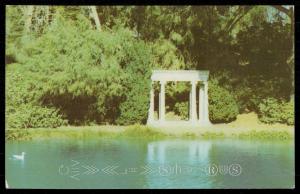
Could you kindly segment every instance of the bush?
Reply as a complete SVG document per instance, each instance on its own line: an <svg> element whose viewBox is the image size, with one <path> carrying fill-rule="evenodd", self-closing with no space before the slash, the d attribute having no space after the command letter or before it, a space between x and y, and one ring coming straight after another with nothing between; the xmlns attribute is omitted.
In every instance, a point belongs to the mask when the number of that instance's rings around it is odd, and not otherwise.
<svg viewBox="0 0 300 194"><path fill-rule="evenodd" d="M276 99L274 98L268 98L261 101L263 102L259 104L259 110L258 114L259 118L260 121L269 124L278 123L282 123L290 125L294 125L294 102L292 101L288 102L284 102Z"/></svg>
<svg viewBox="0 0 300 194"><path fill-rule="evenodd" d="M289 78L281 76L269 76L263 77L259 74L250 74L248 69L237 69L232 72L227 70L219 70L215 72L211 73L210 77L217 80L220 86L232 92L232 94L236 100L239 107L239 113L252 112L250 111L258 112L258 106L266 97L270 97L278 99L280 98L285 99L289 99L290 93L290 85L291 81Z"/></svg>
<svg viewBox="0 0 300 194"><path fill-rule="evenodd" d="M285 91L281 88L286 87L288 87L289 83L283 82L286 81L277 77L276 77L273 79L267 80L263 80L259 78L245 78L245 80L241 81L237 87L235 89L235 93L234 93L237 100L240 108L240 112L245 112L245 110L258 112L259 108L259 104L267 97L275 98L283 98L288 99L290 93Z"/></svg>
<svg viewBox="0 0 300 194"><path fill-rule="evenodd" d="M289 101L291 102L283 103L282 110L282 114L283 112L281 119L283 124L284 123L285 123L289 125L294 125L294 111L295 113L294 106L294 101Z"/></svg>
<svg viewBox="0 0 300 194"><path fill-rule="evenodd" d="M264 99L259 105L259 109L258 116L260 120L261 121L265 123L273 123L280 122L281 118L281 105L279 101L277 99L273 98L266 98L268 99Z"/></svg>
<svg viewBox="0 0 300 194"><path fill-rule="evenodd" d="M174 112L182 118L180 119L184 119L184 120L188 118L189 116L189 109L188 102L177 102L174 107Z"/></svg>
<svg viewBox="0 0 300 194"><path fill-rule="evenodd" d="M151 79L150 81L151 71L151 57L152 57L150 49L142 42L135 42L132 46L127 49L128 55L131 60L126 66L125 71L128 76L125 83L124 82L125 88L124 94L126 95L124 101L120 105L120 114L115 123L125 125L133 124L137 123L142 124L146 123L148 113L150 94L150 87Z"/></svg>
<svg viewBox="0 0 300 194"><path fill-rule="evenodd" d="M208 96L209 94L209 115L211 122L216 123L225 122L229 122L234 120L238 114L238 106L233 96L228 90L219 86L217 81L213 79L209 82Z"/></svg>
<svg viewBox="0 0 300 194"><path fill-rule="evenodd" d="M43 88L41 87L43 82L38 82L35 80L36 76L30 76L23 68L22 64L12 64L7 67L6 72L6 105L5 109L6 121L6 128L28 128L49 127L54 128L62 125L67 124L67 122L58 111L59 109L52 107L43 107L39 104L38 100L43 92Z"/></svg>
<svg viewBox="0 0 300 194"><path fill-rule="evenodd" d="M67 120L63 119L62 117L55 108L50 108L32 105L30 104L23 104L14 111L11 111L11 113L7 115L7 124L8 128L53 128L68 124L67 123Z"/></svg>
<svg viewBox="0 0 300 194"><path fill-rule="evenodd" d="M130 91L130 93L127 97L125 101L120 105L120 116L121 117L117 118L116 123L122 125L128 125L137 123L139 124L143 124L146 122L147 118L149 102L149 97L146 95L149 93L148 90L141 88Z"/></svg>

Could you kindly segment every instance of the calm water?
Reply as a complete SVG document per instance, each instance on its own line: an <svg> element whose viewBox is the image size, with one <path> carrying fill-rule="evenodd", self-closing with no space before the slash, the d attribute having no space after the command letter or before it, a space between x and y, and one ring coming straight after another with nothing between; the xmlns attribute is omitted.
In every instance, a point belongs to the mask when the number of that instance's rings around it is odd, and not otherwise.
<svg viewBox="0 0 300 194"><path fill-rule="evenodd" d="M6 178L11 188L294 188L294 142L268 142L237 140L181 140L177 139L150 141L134 139L99 139L97 140L58 140L15 142L6 142ZM19 154L23 151L26 152L24 161L11 159L13 154Z"/></svg>

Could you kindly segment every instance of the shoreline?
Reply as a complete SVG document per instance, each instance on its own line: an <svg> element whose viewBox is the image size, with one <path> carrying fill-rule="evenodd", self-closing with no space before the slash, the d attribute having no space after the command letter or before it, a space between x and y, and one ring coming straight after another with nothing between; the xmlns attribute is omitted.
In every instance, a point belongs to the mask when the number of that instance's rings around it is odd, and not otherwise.
<svg viewBox="0 0 300 194"><path fill-rule="evenodd" d="M110 138L155 138L185 138L208 139L213 139L217 138L226 139L234 138L239 139L247 139L290 140L294 139L294 126L281 127L276 125L270 125L268 126L262 125L250 128L248 127L241 127L233 126L230 124L218 124L208 127L201 127L173 128L156 128L143 125L118 126L114 125L88 126L65 126L51 129L47 128L14 129L5 129L5 140L8 141L24 140L47 139L80 139L99 138L103 137Z"/></svg>

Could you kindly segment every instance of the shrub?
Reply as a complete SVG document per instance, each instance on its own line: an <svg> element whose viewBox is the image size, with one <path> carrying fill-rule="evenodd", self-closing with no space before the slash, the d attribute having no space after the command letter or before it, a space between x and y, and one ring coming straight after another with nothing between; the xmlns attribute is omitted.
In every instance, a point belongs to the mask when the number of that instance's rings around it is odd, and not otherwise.
<svg viewBox="0 0 300 194"><path fill-rule="evenodd" d="M282 123L290 125L294 124L294 101L286 102L272 98L268 98L261 101L263 102L259 104L259 113L258 111L259 120L262 122L270 124L275 123Z"/></svg>
<svg viewBox="0 0 300 194"><path fill-rule="evenodd" d="M289 125L294 125L294 101L289 101L291 102L283 103L282 110L282 114L283 112L281 119L282 123L285 123Z"/></svg>
<svg viewBox="0 0 300 194"><path fill-rule="evenodd" d="M36 76L30 76L23 68L22 64L12 64L7 67L6 72L6 105L5 109L6 121L6 128L26 128L49 127L54 128L63 125L67 123L67 122L58 111L58 109L53 107L42 107L38 102L39 98L43 92L43 88L41 87L43 82L38 82L35 80Z"/></svg>
<svg viewBox="0 0 300 194"><path fill-rule="evenodd" d="M273 123L280 122L281 118L281 105L279 101L277 99L273 98L266 98L268 99L264 99L259 105L259 109L258 116L260 120L261 121L265 123Z"/></svg>
<svg viewBox="0 0 300 194"><path fill-rule="evenodd" d="M68 124L67 123L67 121L59 114L57 109L32 105L30 104L23 104L14 111L11 111L11 113L7 115L7 124L8 128L53 128Z"/></svg>
<svg viewBox="0 0 300 194"><path fill-rule="evenodd" d="M183 119L187 119L189 115L188 116L189 111L188 102L177 102L174 107L174 112L180 116L182 120Z"/></svg>
<svg viewBox="0 0 300 194"><path fill-rule="evenodd" d="M289 95L288 96L289 93L283 90L283 86L288 88L289 83L283 82L285 81L277 77L273 78L275 79L265 80L258 78L253 77L251 78L247 78L240 83L238 84L240 85L235 88L235 96L238 102L240 108L240 112L244 112L246 110L258 112L259 108L259 104L267 97L278 98L285 98L287 99Z"/></svg>
<svg viewBox="0 0 300 194"><path fill-rule="evenodd" d="M124 125L134 124L137 123L142 124L146 122L147 118L149 99L150 98L146 95L149 93L148 90L143 88L136 89L131 91L130 92L127 96L125 101L120 105L120 116L116 121L117 124Z"/></svg>
<svg viewBox="0 0 300 194"><path fill-rule="evenodd" d="M213 79L209 82L208 96L209 94L209 115L210 119L213 123L228 122L232 121L237 118L236 117L238 114L238 106L234 98L228 90L219 86L217 81Z"/></svg>
<svg viewBox="0 0 300 194"><path fill-rule="evenodd" d="M150 87L151 79L150 81L151 71L151 59L152 55L150 50L144 42L139 42L135 41L137 42L133 42L132 46L128 47L126 51L128 56L130 60L126 65L124 70L127 76L124 86L125 90L123 91L125 95L124 100L120 105L120 115L118 119L117 117L116 123L124 125L134 124L137 123L141 124L146 123L148 113L150 94Z"/></svg>

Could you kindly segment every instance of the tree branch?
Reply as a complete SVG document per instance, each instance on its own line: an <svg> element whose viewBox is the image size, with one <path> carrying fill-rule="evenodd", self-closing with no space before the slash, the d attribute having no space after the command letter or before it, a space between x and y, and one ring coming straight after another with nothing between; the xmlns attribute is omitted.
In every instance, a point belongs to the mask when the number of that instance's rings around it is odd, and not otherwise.
<svg viewBox="0 0 300 194"><path fill-rule="evenodd" d="M234 22L233 20L233 22L229 27L227 30L227 32L231 32L231 31L236 24L252 9L252 7L247 7L249 8L245 8L244 14L243 12L242 15L238 16Z"/></svg>
<svg viewBox="0 0 300 194"><path fill-rule="evenodd" d="M226 25L224 29L228 29L231 25L241 13L242 12L242 8L240 6L237 11L236 10L235 14L232 19L229 20Z"/></svg>
<svg viewBox="0 0 300 194"><path fill-rule="evenodd" d="M290 9L284 8L286 7L276 5L272 5L272 7L273 7L281 12L285 13L285 14L291 18L293 17L292 12L291 13Z"/></svg>

